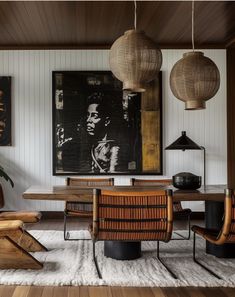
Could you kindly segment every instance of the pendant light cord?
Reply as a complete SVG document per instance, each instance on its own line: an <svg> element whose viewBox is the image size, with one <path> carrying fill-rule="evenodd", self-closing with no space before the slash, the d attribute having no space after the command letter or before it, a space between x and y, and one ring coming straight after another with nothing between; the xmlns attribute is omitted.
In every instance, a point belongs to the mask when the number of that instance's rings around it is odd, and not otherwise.
<svg viewBox="0 0 235 297"><path fill-rule="evenodd" d="M136 31L137 25L137 5L136 0L134 0L134 27Z"/></svg>
<svg viewBox="0 0 235 297"><path fill-rule="evenodd" d="M192 45L193 53L195 49L194 40L194 0L192 0Z"/></svg>

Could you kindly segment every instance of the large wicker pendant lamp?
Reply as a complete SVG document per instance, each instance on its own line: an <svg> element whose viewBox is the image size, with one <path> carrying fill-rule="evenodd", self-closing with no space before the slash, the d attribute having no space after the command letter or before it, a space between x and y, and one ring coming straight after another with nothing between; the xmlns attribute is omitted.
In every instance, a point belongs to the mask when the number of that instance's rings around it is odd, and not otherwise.
<svg viewBox="0 0 235 297"><path fill-rule="evenodd" d="M114 42L111 48L109 57L110 67L112 72L119 80L123 82L123 90L135 92L144 92L146 88L146 84L157 77L161 67L162 63L162 54L153 40L146 36L144 32L136 30L136 1L134 1L135 7L135 18L134 25L135 29L126 31L123 35Z"/></svg>
<svg viewBox="0 0 235 297"><path fill-rule="evenodd" d="M173 93L176 98L185 102L185 110L194 110L205 109L205 102L215 96L219 88L220 84L220 76L219 71L216 65L212 60L207 57L205 57L203 52L198 51L194 51L194 1L192 1L192 42L193 52L183 53L183 58L178 61L174 66L170 74L170 86Z"/></svg>

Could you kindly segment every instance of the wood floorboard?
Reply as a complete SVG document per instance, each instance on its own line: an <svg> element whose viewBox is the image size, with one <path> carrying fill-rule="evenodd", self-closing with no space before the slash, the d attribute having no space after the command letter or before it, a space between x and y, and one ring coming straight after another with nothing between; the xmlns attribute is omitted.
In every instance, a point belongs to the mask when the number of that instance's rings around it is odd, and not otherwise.
<svg viewBox="0 0 235 297"><path fill-rule="evenodd" d="M80 293L80 287L69 287L68 290L68 297L81 297L82 295Z"/></svg>
<svg viewBox="0 0 235 297"><path fill-rule="evenodd" d="M2 296L5 297L12 297L15 290L16 286L3 286L4 288Z"/></svg>
<svg viewBox="0 0 235 297"><path fill-rule="evenodd" d="M123 296L126 297L139 297L141 296L139 291L138 288L132 287L122 287Z"/></svg>
<svg viewBox="0 0 235 297"><path fill-rule="evenodd" d="M89 294L88 287L82 286L84 287L80 287L79 293L80 291L80 296L78 297L89 297Z"/></svg>
<svg viewBox="0 0 235 297"><path fill-rule="evenodd" d="M111 289L112 288L103 286L101 287L90 287L88 288L89 296L90 297L112 297Z"/></svg>
<svg viewBox="0 0 235 297"><path fill-rule="evenodd" d="M155 287L156 288L151 288L151 292L152 291L154 297L165 297L165 296L161 288Z"/></svg>
<svg viewBox="0 0 235 297"><path fill-rule="evenodd" d="M201 290L206 297L211 297L209 296L218 297L227 297L227 295L224 291L219 288L210 288L210 290L209 290L206 288L201 288ZM235 290L234 293L235 295Z"/></svg>
<svg viewBox="0 0 235 297"><path fill-rule="evenodd" d="M187 288L186 290L188 291L190 295L188 296L193 297L204 297L206 296L202 293L204 292L201 292L200 288Z"/></svg>
<svg viewBox="0 0 235 297"><path fill-rule="evenodd" d="M17 286L13 292L12 297L27 297L30 290L30 286Z"/></svg>
<svg viewBox="0 0 235 297"><path fill-rule="evenodd" d="M151 289L149 288L138 288L139 294L140 296L151 297L155 297Z"/></svg>
<svg viewBox="0 0 235 297"><path fill-rule="evenodd" d="M0 297L235 297L235 288L198 288L194 287L192 288L188 287L184 288L161 288L157 287L153 288L127 287L112 287L102 286L98 287L88 286L73 287L67 286L56 287L48 286L45 287L41 286L0 286ZM43 220L39 223L34 225L27 225L27 230L63 230L63 220L54 220ZM84 229L87 227L88 223L85 221L79 223L75 220L71 219L69 226L69 230ZM186 229L185 223L180 221L176 223L175 229ZM203 221L195 221L191 224L203 225Z"/></svg>
<svg viewBox="0 0 235 297"><path fill-rule="evenodd" d="M225 293L227 297L235 297L235 289L233 288L221 288L221 290Z"/></svg>
<svg viewBox="0 0 235 297"><path fill-rule="evenodd" d="M53 297L61 297L68 296L68 286L64 286L62 287L54 287L53 293Z"/></svg>
<svg viewBox="0 0 235 297"><path fill-rule="evenodd" d="M111 288L112 296L113 297L124 297L122 289L119 287L113 287Z"/></svg>
<svg viewBox="0 0 235 297"><path fill-rule="evenodd" d="M28 294L27 297L41 297L43 292L43 287L37 286L31 286Z"/></svg>

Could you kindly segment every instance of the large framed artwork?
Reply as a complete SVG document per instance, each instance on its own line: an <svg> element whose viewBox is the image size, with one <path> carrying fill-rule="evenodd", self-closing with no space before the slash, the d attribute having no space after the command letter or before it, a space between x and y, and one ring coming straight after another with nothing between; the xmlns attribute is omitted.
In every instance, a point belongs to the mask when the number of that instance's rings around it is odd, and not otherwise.
<svg viewBox="0 0 235 297"><path fill-rule="evenodd" d="M162 120L161 97L161 73L158 79L150 83L145 93L141 94L123 92L121 82L114 77L110 71L53 71L53 171L53 175L127 175L162 174Z"/></svg>
<svg viewBox="0 0 235 297"><path fill-rule="evenodd" d="M0 76L0 146L10 146L11 144L11 77L9 76Z"/></svg>

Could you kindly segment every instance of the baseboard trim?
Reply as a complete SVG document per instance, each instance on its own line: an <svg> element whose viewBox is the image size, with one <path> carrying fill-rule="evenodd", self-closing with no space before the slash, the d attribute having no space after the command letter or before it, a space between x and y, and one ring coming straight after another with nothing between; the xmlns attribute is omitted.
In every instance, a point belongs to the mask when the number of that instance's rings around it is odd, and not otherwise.
<svg viewBox="0 0 235 297"><path fill-rule="evenodd" d="M201 212L192 212L191 215L191 219L196 220L204 220L205 218L205 212L199 211Z"/></svg>
<svg viewBox="0 0 235 297"><path fill-rule="evenodd" d="M64 216L64 212L62 211L41 211L42 215L42 220L45 219L63 219Z"/></svg>
<svg viewBox="0 0 235 297"><path fill-rule="evenodd" d="M42 215L42 220L45 219L63 219L64 215L63 211L41 211ZM191 219L196 220L204 220L205 216L205 213L203 212L192 212L191 215ZM86 220L85 218L84 220Z"/></svg>

